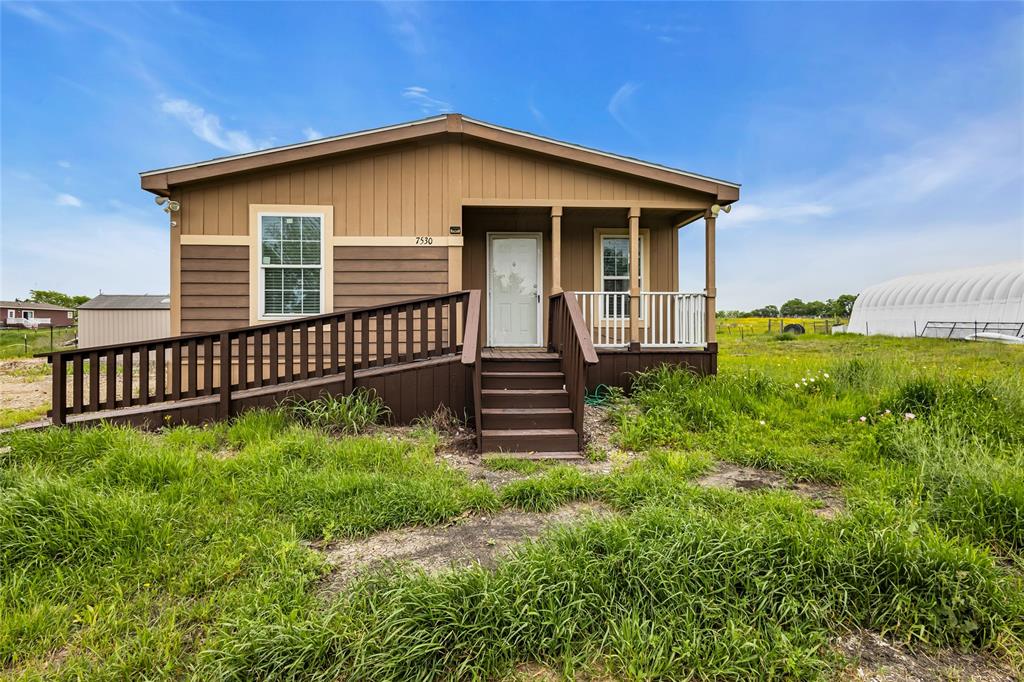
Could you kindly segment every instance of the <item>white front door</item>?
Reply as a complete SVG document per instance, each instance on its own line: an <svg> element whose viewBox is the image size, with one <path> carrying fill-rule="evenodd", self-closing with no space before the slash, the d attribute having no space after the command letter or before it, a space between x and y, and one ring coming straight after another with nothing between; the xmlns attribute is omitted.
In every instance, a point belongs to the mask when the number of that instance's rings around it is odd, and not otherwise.
<svg viewBox="0 0 1024 682"><path fill-rule="evenodd" d="M541 283L542 246L541 235L537 233L488 233L488 344L492 346L538 346L542 344L541 333Z"/></svg>

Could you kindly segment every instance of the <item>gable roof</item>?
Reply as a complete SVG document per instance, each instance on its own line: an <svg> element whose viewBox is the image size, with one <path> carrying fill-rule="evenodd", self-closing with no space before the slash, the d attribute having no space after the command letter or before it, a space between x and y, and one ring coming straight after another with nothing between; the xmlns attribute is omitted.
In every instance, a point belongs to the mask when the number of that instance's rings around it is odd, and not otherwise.
<svg viewBox="0 0 1024 682"><path fill-rule="evenodd" d="M80 310L170 310L170 296L165 294L157 295L120 295L100 294L79 307Z"/></svg>
<svg viewBox="0 0 1024 682"><path fill-rule="evenodd" d="M5 308L14 308L28 310L47 310L73 312L73 309L53 304L25 301L0 301L0 307Z"/></svg>
<svg viewBox="0 0 1024 682"><path fill-rule="evenodd" d="M578 145L473 119L459 114L446 114L400 124L329 137L311 141L213 159L140 173L142 188L155 194L166 196L174 185L335 155L390 144L446 135L472 138L626 174L715 195L724 204L738 199L739 184L629 157Z"/></svg>

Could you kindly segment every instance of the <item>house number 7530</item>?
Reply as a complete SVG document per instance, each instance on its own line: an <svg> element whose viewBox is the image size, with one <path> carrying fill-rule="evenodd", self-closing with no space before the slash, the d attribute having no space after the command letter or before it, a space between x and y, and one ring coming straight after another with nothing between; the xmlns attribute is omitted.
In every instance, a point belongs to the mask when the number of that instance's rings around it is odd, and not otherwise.
<svg viewBox="0 0 1024 682"><path fill-rule="evenodd" d="M428 236L416 236L415 239L415 245L433 245L433 238Z"/></svg>

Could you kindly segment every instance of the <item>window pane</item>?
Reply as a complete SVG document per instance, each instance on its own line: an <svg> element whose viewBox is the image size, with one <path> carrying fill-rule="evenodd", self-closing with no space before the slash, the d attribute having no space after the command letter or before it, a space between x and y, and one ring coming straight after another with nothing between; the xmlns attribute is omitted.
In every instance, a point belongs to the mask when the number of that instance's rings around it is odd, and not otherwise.
<svg viewBox="0 0 1024 682"><path fill-rule="evenodd" d="M279 240L281 237L281 218L278 216L262 216L263 238L265 240Z"/></svg>
<svg viewBox="0 0 1024 682"><path fill-rule="evenodd" d="M320 312L319 305L320 295L318 291L308 291L303 294L303 312L306 314L316 314Z"/></svg>
<svg viewBox="0 0 1024 682"><path fill-rule="evenodd" d="M604 279L604 292L629 292L629 283L628 279Z"/></svg>
<svg viewBox="0 0 1024 682"><path fill-rule="evenodd" d="M320 240L320 219L316 217L305 217L301 219L302 229L302 239L307 240Z"/></svg>
<svg viewBox="0 0 1024 682"><path fill-rule="evenodd" d="M302 269L285 269L283 272L283 289L288 290L301 289L302 285Z"/></svg>
<svg viewBox="0 0 1024 682"><path fill-rule="evenodd" d="M264 302L265 306L265 313L270 314L282 314L282 293L279 291L275 291L267 290L265 293L265 298Z"/></svg>
<svg viewBox="0 0 1024 682"><path fill-rule="evenodd" d="M307 290L314 290L319 291L320 270L306 269L303 272L303 288Z"/></svg>
<svg viewBox="0 0 1024 682"><path fill-rule="evenodd" d="M286 291L282 293L284 302L283 311L286 314L301 314L302 296L301 292L291 291Z"/></svg>
<svg viewBox="0 0 1024 682"><path fill-rule="evenodd" d="M265 286L267 290L278 290L282 288L282 271L279 269L268 269L265 274Z"/></svg>
<svg viewBox="0 0 1024 682"><path fill-rule="evenodd" d="M320 262L320 243L318 242L304 241L306 242L302 242L302 263L308 265L318 265Z"/></svg>
<svg viewBox="0 0 1024 682"><path fill-rule="evenodd" d="M301 231L299 219L297 218L284 217L284 225L283 238L286 240L301 240Z"/></svg>
<svg viewBox="0 0 1024 682"><path fill-rule="evenodd" d="M281 242L269 242L265 241L263 245L263 265L276 265L281 263Z"/></svg>
<svg viewBox="0 0 1024 682"><path fill-rule="evenodd" d="M282 242L283 258L283 263L296 265L301 264L301 242L296 242L287 241Z"/></svg>
<svg viewBox="0 0 1024 682"><path fill-rule="evenodd" d="M604 276L628 276L629 242L628 238L603 238L603 249L602 264Z"/></svg>

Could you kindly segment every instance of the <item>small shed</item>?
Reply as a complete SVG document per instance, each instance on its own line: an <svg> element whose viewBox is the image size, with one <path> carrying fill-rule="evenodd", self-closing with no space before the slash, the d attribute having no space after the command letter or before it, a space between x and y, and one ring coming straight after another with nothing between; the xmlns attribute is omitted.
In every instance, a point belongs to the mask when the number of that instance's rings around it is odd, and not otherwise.
<svg viewBox="0 0 1024 682"><path fill-rule="evenodd" d="M170 337L170 295L119 295L101 294L79 307L79 348L119 344Z"/></svg>

